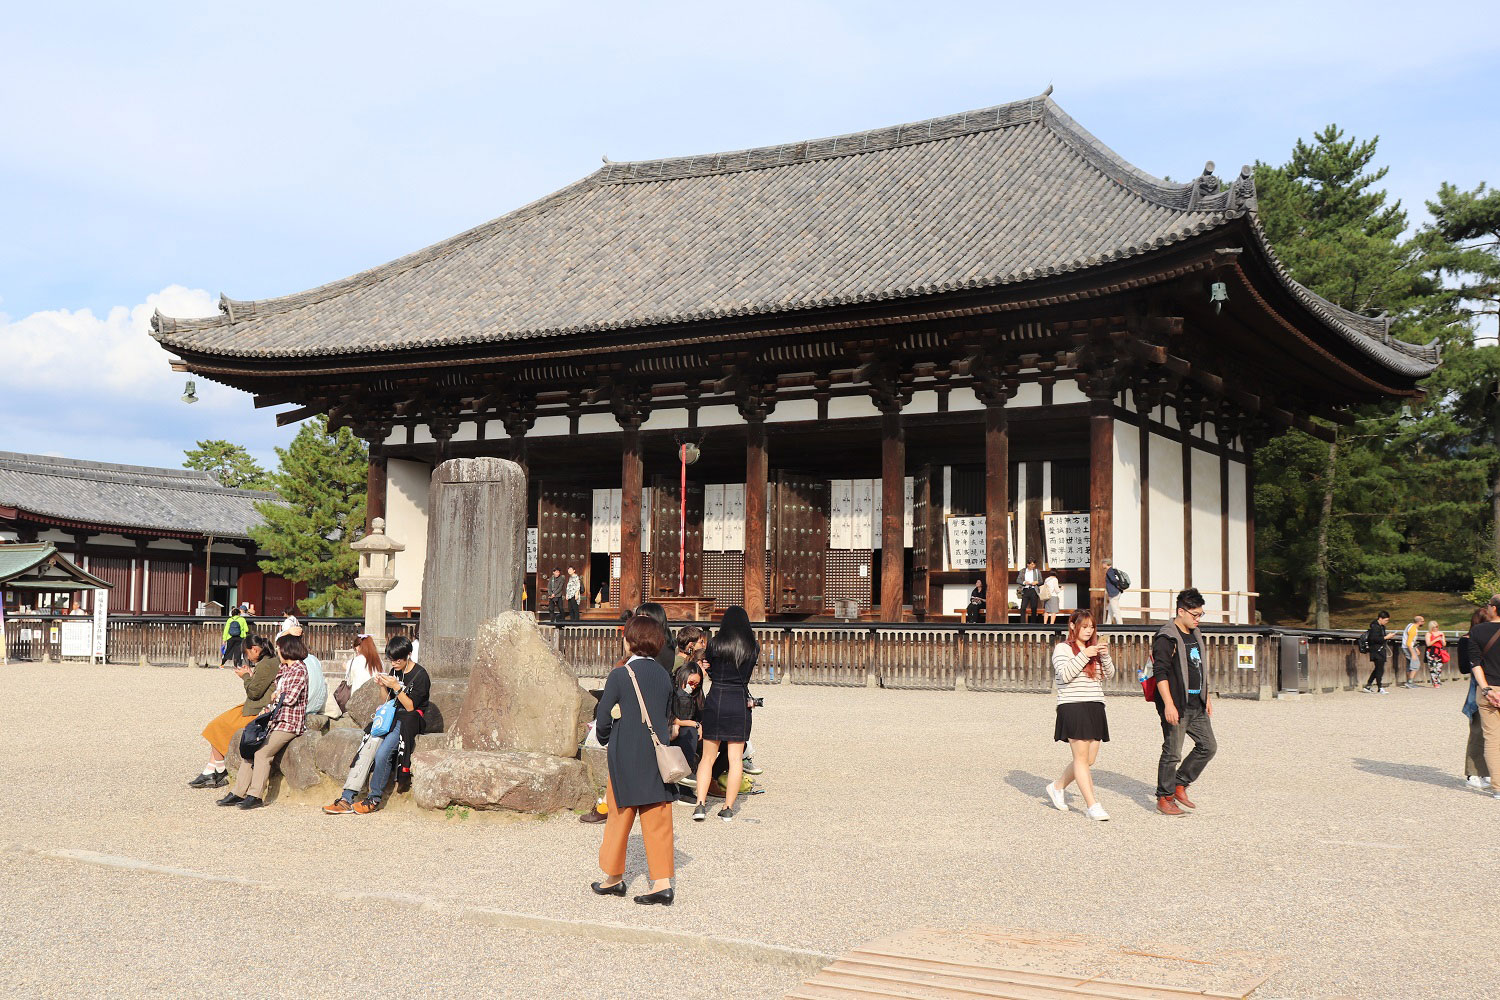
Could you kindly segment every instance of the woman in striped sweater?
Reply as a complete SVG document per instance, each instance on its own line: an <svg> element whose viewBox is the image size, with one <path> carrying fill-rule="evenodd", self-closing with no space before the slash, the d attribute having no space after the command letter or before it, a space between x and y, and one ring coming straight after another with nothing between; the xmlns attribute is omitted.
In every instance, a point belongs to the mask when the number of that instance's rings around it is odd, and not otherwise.
<svg viewBox="0 0 1500 1000"><path fill-rule="evenodd" d="M1054 647L1052 658L1058 693L1054 740L1068 742L1072 752L1072 760L1058 780L1045 786L1047 795L1058 810L1067 811L1066 790L1075 780L1084 798L1089 820L1105 821L1110 818L1096 799L1090 770L1097 758L1101 743L1109 740L1102 679L1114 677L1115 666L1103 637L1098 634L1090 610L1078 610L1070 616L1068 638Z"/></svg>

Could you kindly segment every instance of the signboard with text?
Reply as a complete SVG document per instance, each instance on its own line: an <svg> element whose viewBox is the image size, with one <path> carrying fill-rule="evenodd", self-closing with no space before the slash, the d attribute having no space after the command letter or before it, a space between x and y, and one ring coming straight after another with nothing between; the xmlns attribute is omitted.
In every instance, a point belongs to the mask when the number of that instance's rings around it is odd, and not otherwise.
<svg viewBox="0 0 1500 1000"><path fill-rule="evenodd" d="M1045 562L1049 568L1087 568L1090 564L1090 515L1086 513L1042 513Z"/></svg>
<svg viewBox="0 0 1500 1000"><path fill-rule="evenodd" d="M949 516L946 520L946 569L951 571L985 569L987 565L987 542L986 517L982 516ZM1016 551L1013 515L1007 515L1007 529L1008 559L1014 569Z"/></svg>

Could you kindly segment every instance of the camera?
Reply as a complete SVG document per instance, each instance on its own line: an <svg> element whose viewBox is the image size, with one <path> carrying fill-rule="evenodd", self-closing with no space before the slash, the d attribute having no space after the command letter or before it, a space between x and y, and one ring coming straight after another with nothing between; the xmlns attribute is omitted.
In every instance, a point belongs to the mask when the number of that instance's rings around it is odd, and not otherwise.
<svg viewBox="0 0 1500 1000"><path fill-rule="evenodd" d="M755 697L751 699L753 707L759 708L764 706L764 697Z"/></svg>

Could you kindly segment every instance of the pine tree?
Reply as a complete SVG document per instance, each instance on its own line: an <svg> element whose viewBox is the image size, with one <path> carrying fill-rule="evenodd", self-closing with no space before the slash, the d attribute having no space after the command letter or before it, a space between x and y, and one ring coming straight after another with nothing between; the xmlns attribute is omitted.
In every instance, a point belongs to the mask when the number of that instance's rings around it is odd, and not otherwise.
<svg viewBox="0 0 1500 1000"><path fill-rule="evenodd" d="M230 488L259 490L270 490L269 475L243 446L226 440L197 441L197 448L185 450L184 468L207 472L211 474L223 485Z"/></svg>
<svg viewBox="0 0 1500 1000"><path fill-rule="evenodd" d="M352 583L359 561L347 544L363 534L368 456L362 443L346 427L331 435L322 415L305 422L287 449L276 449L281 464L271 478L273 487L285 503L267 502L256 505L265 522L251 532L256 543L266 555L259 563L264 570L307 585L312 595L298 603L302 612L323 616L356 616L362 612L362 599Z"/></svg>

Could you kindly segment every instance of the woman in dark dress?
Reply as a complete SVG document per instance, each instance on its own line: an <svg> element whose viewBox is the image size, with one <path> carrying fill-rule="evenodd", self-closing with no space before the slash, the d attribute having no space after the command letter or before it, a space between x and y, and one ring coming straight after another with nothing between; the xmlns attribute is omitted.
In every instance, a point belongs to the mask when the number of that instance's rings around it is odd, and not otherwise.
<svg viewBox="0 0 1500 1000"><path fill-rule="evenodd" d="M627 661L610 672L596 709L595 730L598 741L607 747L608 775L606 797L608 812L598 862L605 879L591 884L595 894L625 896L626 847L635 819L639 818L652 885L650 893L634 896L636 904L673 904L674 848L671 807L675 796L662 781L650 732L655 730L658 740L669 739L668 708L672 693L672 680L653 659L665 643L665 634L652 618L638 614L626 624L622 638ZM642 699L650 720L651 730L642 720Z"/></svg>
<svg viewBox="0 0 1500 1000"><path fill-rule="evenodd" d="M710 687L702 708L702 752L697 775L696 802L693 819L700 822L707 817L707 799L714 763L718 758L721 744L728 744L728 771L725 781L726 804L717 815L725 822L732 820L743 776L744 745L751 733L751 708L747 685L758 658L759 648L745 610L737 605L726 610L721 626L708 644L705 657L710 680Z"/></svg>

